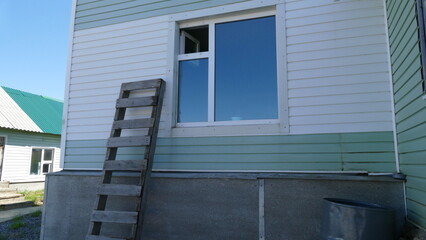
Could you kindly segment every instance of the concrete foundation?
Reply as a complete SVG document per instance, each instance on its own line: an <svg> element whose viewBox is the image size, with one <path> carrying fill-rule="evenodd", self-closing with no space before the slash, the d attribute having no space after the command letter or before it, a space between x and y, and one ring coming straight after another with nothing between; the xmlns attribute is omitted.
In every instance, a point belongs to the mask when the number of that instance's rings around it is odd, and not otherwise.
<svg viewBox="0 0 426 240"><path fill-rule="evenodd" d="M402 182L389 177L341 175L297 174L239 174L217 173L154 173L150 183L143 232L143 239L152 240L184 239L189 240L205 239L236 240L274 239L307 240L320 239L323 197L343 198L366 201L390 206L396 210L397 231L401 232L404 222L405 209ZM100 177L100 172L87 172L66 171L47 174L41 239L51 240L62 239L84 239L89 227L89 220L94 204L96 190ZM117 198L110 205L121 205L123 210L134 208L129 199ZM130 182L132 178L122 177L118 182ZM124 227L118 231L126 232ZM115 230L107 227L108 231Z"/></svg>

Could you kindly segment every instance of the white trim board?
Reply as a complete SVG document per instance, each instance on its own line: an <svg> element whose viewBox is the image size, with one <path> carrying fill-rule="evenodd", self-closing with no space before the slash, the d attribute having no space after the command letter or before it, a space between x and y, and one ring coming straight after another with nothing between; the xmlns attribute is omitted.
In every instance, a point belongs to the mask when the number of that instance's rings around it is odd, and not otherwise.
<svg viewBox="0 0 426 240"><path fill-rule="evenodd" d="M65 82L64 97L63 111L62 124L61 145L60 162L59 167L64 169L65 153L67 136L68 120L68 115L70 92L71 73L73 54L74 37L74 33L76 10L77 0L73 0L72 4L71 13L70 29L69 33L68 44L68 49L67 70Z"/></svg>

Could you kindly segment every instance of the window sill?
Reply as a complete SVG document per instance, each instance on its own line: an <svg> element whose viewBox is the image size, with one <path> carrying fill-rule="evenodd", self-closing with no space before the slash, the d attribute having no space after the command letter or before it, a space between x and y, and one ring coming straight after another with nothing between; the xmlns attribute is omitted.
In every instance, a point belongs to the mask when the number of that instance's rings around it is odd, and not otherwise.
<svg viewBox="0 0 426 240"><path fill-rule="evenodd" d="M242 125L231 125L227 126L223 125L219 126L202 126L180 127L176 127L171 129L169 137L197 137L220 136L239 136L262 135L272 135L283 134L288 133L288 127L284 127L278 123L272 124L264 124Z"/></svg>

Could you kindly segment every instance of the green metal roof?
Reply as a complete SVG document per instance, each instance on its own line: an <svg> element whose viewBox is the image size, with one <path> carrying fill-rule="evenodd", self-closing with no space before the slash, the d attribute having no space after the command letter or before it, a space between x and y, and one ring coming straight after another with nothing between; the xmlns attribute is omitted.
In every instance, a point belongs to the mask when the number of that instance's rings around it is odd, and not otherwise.
<svg viewBox="0 0 426 240"><path fill-rule="evenodd" d="M7 93L19 106L39 127L45 133L57 134L61 135L62 123L62 118L63 102L50 98L10 88L2 87Z"/></svg>

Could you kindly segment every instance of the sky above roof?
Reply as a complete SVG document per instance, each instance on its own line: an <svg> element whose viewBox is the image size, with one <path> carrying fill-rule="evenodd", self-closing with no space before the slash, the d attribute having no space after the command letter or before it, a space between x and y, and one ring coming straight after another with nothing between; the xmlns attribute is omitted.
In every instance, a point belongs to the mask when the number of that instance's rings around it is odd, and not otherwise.
<svg viewBox="0 0 426 240"><path fill-rule="evenodd" d="M62 100L64 92L66 73L71 10L72 0L0 0L0 27L1 31L0 36L0 85Z"/></svg>

